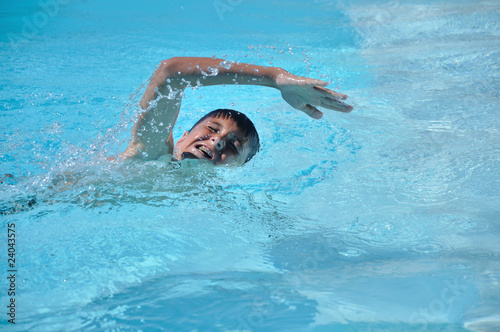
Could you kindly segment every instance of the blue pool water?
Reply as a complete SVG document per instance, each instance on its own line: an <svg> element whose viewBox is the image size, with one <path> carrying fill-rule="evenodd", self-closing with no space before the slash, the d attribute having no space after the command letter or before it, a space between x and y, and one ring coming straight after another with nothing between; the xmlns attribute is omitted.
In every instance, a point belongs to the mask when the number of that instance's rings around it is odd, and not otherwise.
<svg viewBox="0 0 500 332"><path fill-rule="evenodd" d="M13 174L0 184L1 235L0 330L39 331L104 330L231 331L495 331L500 328L499 122L499 35L500 5L494 1L322 1L197 1L111 1L4 1L0 8L0 175ZM282 67L294 73L330 81L330 87L348 94L356 109L350 114L328 112L317 122L290 108L273 89L241 86L207 87L187 92L175 135L176 139L203 114L215 108L234 108L245 112L255 123L262 141L261 152L242 168L214 168L187 161L178 169L167 161L112 163L105 158L124 150L144 86L160 60L182 55L221 57L244 62ZM9 296L8 233L15 224L15 296ZM7 306L15 299L15 325L8 323Z"/></svg>

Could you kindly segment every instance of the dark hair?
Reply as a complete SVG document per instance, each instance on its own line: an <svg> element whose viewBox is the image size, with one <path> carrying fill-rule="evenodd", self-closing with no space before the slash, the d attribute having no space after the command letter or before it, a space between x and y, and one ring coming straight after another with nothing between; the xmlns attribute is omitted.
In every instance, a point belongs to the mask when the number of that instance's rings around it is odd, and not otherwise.
<svg viewBox="0 0 500 332"><path fill-rule="evenodd" d="M244 114L240 112L234 110L228 109L219 109L212 111L205 115L193 125L193 127L189 130L191 131L200 123L206 119L211 118L221 118L226 119L228 118L234 121L238 127L244 134L248 140L248 142L250 145L250 151L245 161L246 162L250 160L259 150L260 146L259 137L256 129L252 121Z"/></svg>

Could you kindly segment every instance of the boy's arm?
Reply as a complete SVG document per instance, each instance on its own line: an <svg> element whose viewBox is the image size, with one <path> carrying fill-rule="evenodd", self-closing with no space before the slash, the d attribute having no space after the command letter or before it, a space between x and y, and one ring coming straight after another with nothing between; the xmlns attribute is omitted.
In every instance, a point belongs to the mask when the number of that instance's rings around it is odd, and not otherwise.
<svg viewBox="0 0 500 332"><path fill-rule="evenodd" d="M177 119L181 103L183 90L188 87L228 84L258 85L277 88L281 92L283 99L293 107L302 111L314 118L320 118L323 114L314 106L318 106L343 112L351 111L352 107L340 101L348 97L323 87L329 83L318 80L296 76L278 67L266 67L234 62L221 59L192 57L176 57L162 62L148 85L140 103L141 107L146 111L140 115L133 129L133 139L126 151L120 156L124 158L134 158L155 159L165 154L172 153L173 144L172 130Z"/></svg>
<svg viewBox="0 0 500 332"><path fill-rule="evenodd" d="M167 60L172 63L169 69L169 77L178 81L185 86L185 81L189 82L191 86L200 85L236 84L268 86L280 90L283 99L293 107L302 111L314 118L321 118L322 113L313 106L318 106L342 112L350 112L353 108L341 101L347 99L346 95L337 93L331 90L324 88L328 83L320 80L307 78L294 75L279 67L267 67L228 61L223 59L180 57Z"/></svg>
<svg viewBox="0 0 500 332"><path fill-rule="evenodd" d="M120 156L120 158L127 159L135 158L149 160L158 158L163 155L172 153L173 149L173 138L172 133L181 105L183 88L179 87L168 87L166 81L168 77L165 69L166 61L163 61L158 68L151 79L140 102L140 107L146 111L140 114L132 130L132 138L126 150Z"/></svg>

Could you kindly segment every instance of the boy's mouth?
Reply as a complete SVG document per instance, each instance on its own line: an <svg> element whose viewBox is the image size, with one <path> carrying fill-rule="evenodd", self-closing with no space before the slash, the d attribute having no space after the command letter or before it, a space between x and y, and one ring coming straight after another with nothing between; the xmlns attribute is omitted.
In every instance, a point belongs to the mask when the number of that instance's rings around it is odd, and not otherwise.
<svg viewBox="0 0 500 332"><path fill-rule="evenodd" d="M199 145L195 148L198 149L205 157L206 158L212 161L214 156L213 153L210 149L203 145Z"/></svg>

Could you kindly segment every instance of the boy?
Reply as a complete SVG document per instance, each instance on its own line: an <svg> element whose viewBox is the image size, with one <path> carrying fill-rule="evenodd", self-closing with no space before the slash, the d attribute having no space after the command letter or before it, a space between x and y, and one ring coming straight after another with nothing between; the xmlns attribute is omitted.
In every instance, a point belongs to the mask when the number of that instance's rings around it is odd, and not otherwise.
<svg viewBox="0 0 500 332"><path fill-rule="evenodd" d="M176 160L191 158L208 160L216 165L225 164L241 165L252 158L259 149L259 139L253 123L242 113L231 110L217 110L208 114L195 124L190 131L186 131L179 141L174 145L172 132L180 110L183 90L187 87L234 84L258 85L272 87L279 89L284 100L293 107L304 112L313 118L318 119L322 117L322 113L314 106L320 106L325 108L343 112L350 112L353 107L341 102L348 97L325 88L328 82L296 76L278 67L266 67L228 61L221 59L189 57L176 57L162 62L151 79L139 104L146 111L140 115L132 131L133 137L127 149L120 157L124 159L134 158L147 160L156 159L169 153Z"/></svg>

